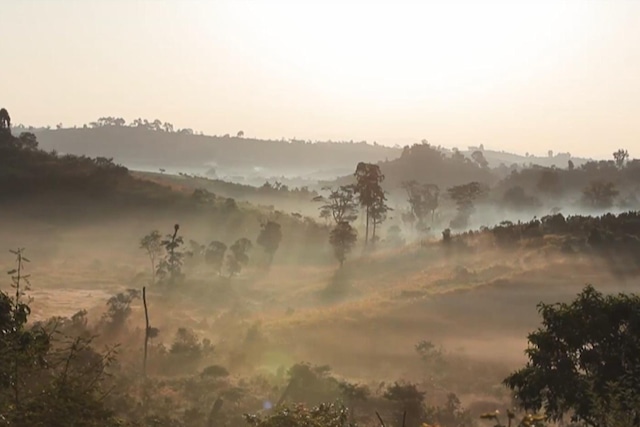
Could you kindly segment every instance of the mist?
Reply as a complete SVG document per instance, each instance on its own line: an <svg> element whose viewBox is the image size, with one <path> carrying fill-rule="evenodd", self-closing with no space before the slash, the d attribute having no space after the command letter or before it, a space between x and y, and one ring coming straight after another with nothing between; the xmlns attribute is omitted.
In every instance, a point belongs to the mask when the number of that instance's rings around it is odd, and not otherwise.
<svg viewBox="0 0 640 427"><path fill-rule="evenodd" d="M0 268L7 273L0 283L0 426L163 427L406 427L559 426L637 426L640 418L640 296L636 295L640 268L640 180L637 85L637 5L623 2L542 4L332 3L275 1L267 6L249 2L132 2L125 10L105 1L76 4L62 0L55 5L38 2L0 6L6 60L0 68Z"/></svg>

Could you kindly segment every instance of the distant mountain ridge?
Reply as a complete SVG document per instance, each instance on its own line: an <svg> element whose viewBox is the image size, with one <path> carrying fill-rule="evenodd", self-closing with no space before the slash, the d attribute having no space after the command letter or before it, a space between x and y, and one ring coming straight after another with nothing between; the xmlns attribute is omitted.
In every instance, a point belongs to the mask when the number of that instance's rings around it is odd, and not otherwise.
<svg viewBox="0 0 640 427"><path fill-rule="evenodd" d="M309 181L330 180L354 169L358 162L380 163L399 159L405 148L360 142L315 142L299 140L265 140L245 137L242 131L236 136L208 136L194 133L191 129L174 130L172 124L157 121L151 123L138 119L129 126L125 125L124 119L102 118L88 126L80 128L64 128L60 125L55 129L14 126L14 133L25 131L33 132L37 137L43 149L72 154L109 158L132 169L152 171L163 169L171 173L185 172L234 181L258 183L266 178L281 177L298 177ZM490 168L532 165L566 168L569 158L578 167L588 159L574 158L568 152L542 157L526 156L474 147L459 152L469 158L477 148L482 152ZM437 147L439 151L449 155L455 150Z"/></svg>
<svg viewBox="0 0 640 427"><path fill-rule="evenodd" d="M172 132L156 131L123 126L106 126L97 128L59 129L49 129L33 130L44 149L73 154L113 158L115 162L131 167L177 169L184 168L218 177L253 174L267 176L277 175L302 176L328 171L351 169L358 161L375 162L398 157L401 153L400 149L361 142L351 143L263 140L233 136L209 136Z"/></svg>

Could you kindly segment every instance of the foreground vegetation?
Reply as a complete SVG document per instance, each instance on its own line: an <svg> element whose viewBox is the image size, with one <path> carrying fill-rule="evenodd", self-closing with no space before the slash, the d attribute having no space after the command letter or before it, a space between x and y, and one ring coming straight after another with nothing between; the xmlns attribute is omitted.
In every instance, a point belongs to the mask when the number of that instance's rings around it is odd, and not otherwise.
<svg viewBox="0 0 640 427"><path fill-rule="evenodd" d="M68 318L56 317L36 322L30 322L28 259L23 249L14 250L15 266L9 273L14 295L0 292L0 393L1 423L8 426L127 425L186 426L218 425L301 426L305 425L340 426L355 424L470 426L479 422L460 402L456 394L449 392L442 405L426 406L426 394L450 383L457 368L455 360L426 340L416 345L417 356L423 361L426 377L418 383L399 381L374 387L335 376L329 367L300 363L272 372L248 369L254 356L268 347L269 338L254 324L233 343L212 343L186 328L179 328L169 345L154 341L164 332L154 327L155 305L163 295L131 289L109 298L106 311L96 322L90 322L84 309ZM640 299L637 295L603 295L588 285L572 303L539 305L543 325L529 336L528 364L507 377L503 383L514 392L515 407L540 412L544 417L524 415L522 426L569 417L581 426L636 426L640 407L637 371L640 366L638 335ZM132 309L142 296L149 322L144 328L131 324ZM236 364L221 366L219 351L233 351ZM509 423L516 417L517 411L507 411ZM480 418L495 419L497 413L487 413Z"/></svg>
<svg viewBox="0 0 640 427"><path fill-rule="evenodd" d="M425 284L403 284L405 278L419 282L443 269L454 269L455 275L428 282L443 293L475 286L481 277L509 277L509 262L543 267L523 269L523 275L542 270L553 262L573 262L576 269L588 263L603 263L616 280L639 277L640 216L635 211L597 216L564 215L557 211L526 221L510 221L468 232L470 224L506 181L489 188L474 178L488 173L480 155L474 155L475 165L458 157L438 157L446 168L457 166L461 181L441 192L438 185L415 179L400 182L406 210L398 213L385 186L399 180L382 164L358 162L350 182L318 192L266 187L259 191L309 199L324 225L304 216L241 203L198 186L180 191L139 178L111 160L44 152L31 132L14 137L3 120L0 132L0 174L4 205L20 212L11 220L31 227L36 221L20 217L26 212L52 222L54 201L76 202L59 208L66 226L81 219L93 225L114 215L141 214L145 229L136 228L133 237L112 222L104 226L105 234L78 249L85 256L88 249L104 249L91 267L93 275L109 275L119 268L105 253L117 252L136 268L120 282L96 313L91 306L67 316L32 316L38 300L31 300L30 258L23 248L11 251L16 263L7 271L12 290L0 292L0 426L321 426L376 425L463 427L486 423L530 426L565 419L588 426L631 426L639 424L638 318L640 298L633 294L606 295L587 285L572 302L538 305L543 324L529 335L525 366L510 372L502 365L467 357L425 338L396 352L413 353L417 369L401 374L378 373L362 378L324 366L283 357L284 349L318 340L323 332L343 342L329 352L353 352L361 365L373 347L354 341L385 325L387 312L375 308L392 306L410 318L411 302L425 297ZM584 200L613 200L613 187L597 184L583 194ZM618 152L615 172L607 163L601 167L618 177L634 175L625 153ZM509 189L506 206L535 206L529 193ZM311 292L307 281L334 270L329 282ZM551 189L558 183L544 170L538 189ZM417 153L434 153L425 143L400 158L407 163ZM390 332L407 329L407 318L395 317ZM107 237L128 242L132 247L112 249ZM34 285L56 273L48 263ZM496 286L498 298L507 291L496 280L483 286ZM473 254L510 258L501 264ZM398 346L399 338L387 335L386 347ZM582 176L582 172L567 168L567 178ZM285 338L283 323L298 333ZM360 305L359 313L345 311L349 304ZM509 313L523 309L506 305L499 310ZM469 396L492 397L481 405ZM301 319L317 326L306 330ZM321 321L310 317L323 309ZM94 214L86 216L87 206L94 206ZM521 179L518 171L507 179Z"/></svg>

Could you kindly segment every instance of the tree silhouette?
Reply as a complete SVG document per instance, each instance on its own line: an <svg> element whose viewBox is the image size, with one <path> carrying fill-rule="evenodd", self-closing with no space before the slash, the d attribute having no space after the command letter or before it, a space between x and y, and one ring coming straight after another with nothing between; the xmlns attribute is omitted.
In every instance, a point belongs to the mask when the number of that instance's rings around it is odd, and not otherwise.
<svg viewBox="0 0 640 427"><path fill-rule="evenodd" d="M620 149L613 153L614 160L616 165L619 169L622 169L626 161L629 157L629 155L628 151L623 149Z"/></svg>
<svg viewBox="0 0 640 427"><path fill-rule="evenodd" d="M227 256L227 268L229 272L229 278L239 273L243 267L247 265L249 261L248 253L252 247L252 244L250 240L246 238L239 238L229 249L230 252Z"/></svg>
<svg viewBox="0 0 640 427"><path fill-rule="evenodd" d="M5 108L0 108L0 130L10 130L11 126L11 120L10 116L8 112Z"/></svg>
<svg viewBox="0 0 640 427"><path fill-rule="evenodd" d="M317 196L313 201L320 201L326 203L320 207L320 218L332 218L336 224L344 221L349 222L355 221L357 218L357 205L355 192L355 188L352 184L345 186L341 186L336 190L330 189L325 187L323 190L329 189L330 193L328 197Z"/></svg>
<svg viewBox="0 0 640 427"><path fill-rule="evenodd" d="M538 304L538 310L542 317L542 326L528 336L529 345L526 353L529 359L525 367L511 374L504 382L514 393L523 409L535 411L543 410L548 418L558 422L565 414L570 414L572 421L591 426L638 425L640 418L640 307L640 297L633 294L604 295L588 285L572 303ZM616 414L621 417L626 417L628 424L613 421L612 416Z"/></svg>
<svg viewBox="0 0 640 427"><path fill-rule="evenodd" d="M383 395L384 398L395 403L401 409L395 413L396 422L392 425L403 425L407 427L417 427L425 424L428 414L424 403L425 393L419 390L416 384L403 382L397 382L388 386Z"/></svg>
<svg viewBox="0 0 640 427"><path fill-rule="evenodd" d="M474 204L475 200L482 192L482 188L479 182L472 182L467 184L452 187L447 190L450 198L455 201L457 208L457 217L452 221L451 228L461 228L466 227L469 217L475 211Z"/></svg>
<svg viewBox="0 0 640 427"><path fill-rule="evenodd" d="M483 154L481 150L476 150L471 154L471 158L482 168L488 168L489 164Z"/></svg>
<svg viewBox="0 0 640 427"><path fill-rule="evenodd" d="M15 142L16 142L18 148L23 150L34 151L38 149L39 144L36 137L34 133L28 132L22 132L19 136Z"/></svg>
<svg viewBox="0 0 640 427"><path fill-rule="evenodd" d="M377 242L378 238L376 234L377 226L381 224L385 221L387 217L387 213L393 209L384 203L384 200L376 200L371 209L371 221L373 226L372 229L372 237L371 241L375 244Z"/></svg>
<svg viewBox="0 0 640 427"><path fill-rule="evenodd" d="M540 205L540 201L533 196L527 196L524 189L520 186L514 186L505 191L503 198L504 203L508 206L515 209L531 209Z"/></svg>
<svg viewBox="0 0 640 427"><path fill-rule="evenodd" d="M468 162L468 159L456 148L454 148L452 153L451 158L454 162L459 164L463 164Z"/></svg>
<svg viewBox="0 0 640 427"><path fill-rule="evenodd" d="M537 185L538 190L544 193L551 194L558 194L560 191L560 182L559 177L557 172L551 169L545 169L540 176Z"/></svg>
<svg viewBox="0 0 640 427"><path fill-rule="evenodd" d="M146 251L151 263L152 271L152 279L151 284L155 284L156 278L156 264L158 260L162 254L162 245L161 243L162 239L160 234L158 230L154 230L145 236L140 240L140 248Z"/></svg>
<svg viewBox="0 0 640 427"><path fill-rule="evenodd" d="M282 237L281 225L273 221L268 221L265 223L261 224L261 231L257 239L257 244L263 247L269 258L269 264L271 264L274 256L280 244Z"/></svg>
<svg viewBox="0 0 640 427"><path fill-rule="evenodd" d="M212 241L207 247L205 251L205 262L212 267L218 272L220 276L222 268L227 247L223 242L217 241Z"/></svg>
<svg viewBox="0 0 640 427"><path fill-rule="evenodd" d="M243 138L244 136L244 131L240 130L237 134L238 139L239 138Z"/></svg>
<svg viewBox="0 0 640 427"><path fill-rule="evenodd" d="M330 244L332 245L336 259L340 262L340 267L342 267L347 256L351 251L357 240L357 233L347 221L342 221L336 225L330 234Z"/></svg>
<svg viewBox="0 0 640 427"><path fill-rule="evenodd" d="M183 278L182 268L185 254L181 249L184 242L182 236L178 236L179 224L174 224L174 234L168 234L165 239L161 241L161 245L164 247L166 255L160 262L157 268L157 276L162 283L166 283L173 285Z"/></svg>
<svg viewBox="0 0 640 427"><path fill-rule="evenodd" d="M373 210L382 211L386 201L386 197L380 183L384 182L384 176L381 171L379 165L361 162L357 166L355 173L356 180L355 191L357 195L359 203L365 208L366 218L365 243L365 248L368 244L370 226Z"/></svg>
<svg viewBox="0 0 640 427"><path fill-rule="evenodd" d="M418 227L422 228L426 227L424 223L428 214L431 214L431 221L433 222L435 211L438 207L439 203L439 195L440 191L438 186L434 184L419 184L414 180L412 181L406 181L401 184L407 193L408 199L412 213L418 221Z"/></svg>
<svg viewBox="0 0 640 427"><path fill-rule="evenodd" d="M589 206L593 208L604 209L610 208L613 204L613 199L620 193L615 189L615 185L611 182L597 181L592 181L583 191L583 201Z"/></svg>

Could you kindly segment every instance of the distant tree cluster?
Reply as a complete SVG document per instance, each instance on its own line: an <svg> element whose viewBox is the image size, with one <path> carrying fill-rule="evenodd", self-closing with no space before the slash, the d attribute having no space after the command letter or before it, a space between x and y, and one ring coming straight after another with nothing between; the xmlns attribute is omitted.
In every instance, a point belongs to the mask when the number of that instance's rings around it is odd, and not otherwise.
<svg viewBox="0 0 640 427"><path fill-rule="evenodd" d="M204 246L192 240L191 245L192 251L185 251L183 237L178 234L180 227L176 223L173 233L169 234L163 239L159 231L154 230L140 239L140 248L146 251L151 261L152 271L152 283L171 288L183 283L185 279L183 268L185 259L194 257L202 260L214 271L220 276L225 266L230 278L240 273L249 263L249 253L253 246L251 241L245 237L237 240L229 247L222 242L215 240ZM258 244L264 247L271 262L282 237L279 224L271 221L265 224L258 239Z"/></svg>
<svg viewBox="0 0 640 427"><path fill-rule="evenodd" d="M461 185L470 182L478 182L486 184L492 184L497 180L497 176L491 170L483 152L479 150L474 151L469 158L455 148L449 156L443 150L433 146L426 141L422 143L404 147L400 158L386 162L381 163L381 169L392 187L399 187L408 182L415 181L419 183L427 183L443 188Z"/></svg>
<svg viewBox="0 0 640 427"><path fill-rule="evenodd" d="M188 128L182 129L176 129L173 124L156 119L152 121L140 118L135 119L127 125L125 118L108 116L109 117L101 117L85 126L84 127L94 128L113 127L129 127L161 132L186 134L190 135L195 134L193 130Z"/></svg>

